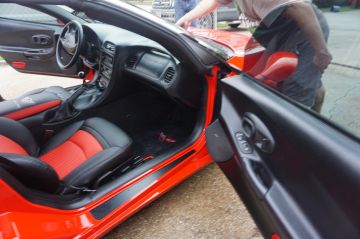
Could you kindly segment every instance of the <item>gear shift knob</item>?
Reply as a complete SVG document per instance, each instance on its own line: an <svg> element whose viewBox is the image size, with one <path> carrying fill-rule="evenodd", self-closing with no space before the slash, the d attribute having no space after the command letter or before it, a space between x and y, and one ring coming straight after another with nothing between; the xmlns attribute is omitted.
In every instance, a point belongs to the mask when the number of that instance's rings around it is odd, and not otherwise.
<svg viewBox="0 0 360 239"><path fill-rule="evenodd" d="M78 77L82 79L86 78L84 77L86 76L84 71L80 71L78 74Z"/></svg>

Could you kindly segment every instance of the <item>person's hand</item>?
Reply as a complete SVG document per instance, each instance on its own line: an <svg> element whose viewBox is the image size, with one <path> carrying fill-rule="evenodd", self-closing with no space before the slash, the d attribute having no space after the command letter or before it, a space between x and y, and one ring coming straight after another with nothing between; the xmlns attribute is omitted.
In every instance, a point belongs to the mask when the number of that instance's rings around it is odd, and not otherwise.
<svg viewBox="0 0 360 239"><path fill-rule="evenodd" d="M190 25L191 25L191 21L187 20L185 16L183 17L177 21L175 25L178 26L182 27L183 29L187 30Z"/></svg>
<svg viewBox="0 0 360 239"><path fill-rule="evenodd" d="M327 50L329 49L321 49L323 50L316 51L315 54L313 61L314 63L319 69L322 73L326 70L328 66L331 62L333 58L332 57L331 53Z"/></svg>

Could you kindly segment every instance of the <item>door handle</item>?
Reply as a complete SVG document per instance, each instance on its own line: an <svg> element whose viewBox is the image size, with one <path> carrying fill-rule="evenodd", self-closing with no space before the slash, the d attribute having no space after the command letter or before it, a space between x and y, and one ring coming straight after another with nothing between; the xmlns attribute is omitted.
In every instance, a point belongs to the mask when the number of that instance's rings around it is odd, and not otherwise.
<svg viewBox="0 0 360 239"><path fill-rule="evenodd" d="M33 37L32 35L32 40L35 44L43 46L47 46L52 44L52 38L50 36L46 35L34 35Z"/></svg>
<svg viewBox="0 0 360 239"><path fill-rule="evenodd" d="M245 166L245 170L250 182L254 188L255 192L260 199L264 198L264 197L268 191L271 186L272 182L272 178L266 169L260 161L258 161L251 159L247 158L243 158L244 166Z"/></svg>
<svg viewBox="0 0 360 239"><path fill-rule="evenodd" d="M263 122L255 114L246 112L244 115L244 119L243 117L242 125L244 132L246 136L254 145L257 148L263 152L268 154L272 153L275 147L275 141L271 133Z"/></svg>
<svg viewBox="0 0 360 239"><path fill-rule="evenodd" d="M44 58L48 58L52 56L52 51L51 51L44 49L36 49L34 50L30 50L26 51L23 53L25 57L35 60L39 60Z"/></svg>

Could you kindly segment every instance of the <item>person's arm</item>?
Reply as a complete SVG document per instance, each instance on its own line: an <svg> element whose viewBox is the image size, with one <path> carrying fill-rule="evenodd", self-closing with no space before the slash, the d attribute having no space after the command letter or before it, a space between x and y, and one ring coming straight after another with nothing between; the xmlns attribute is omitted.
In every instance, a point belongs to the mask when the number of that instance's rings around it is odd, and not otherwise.
<svg viewBox="0 0 360 239"><path fill-rule="evenodd" d="M187 29L189 25L190 25L192 21L199 19L199 18L208 14L215 10L219 5L220 3L216 0L202 0L196 7L185 15L180 19L179 18L178 22L175 24L182 27L185 29Z"/></svg>
<svg viewBox="0 0 360 239"><path fill-rule="evenodd" d="M319 22L313 9L311 5L305 2L300 2L290 5L284 14L298 23L298 25L303 32L310 43L315 50L314 64L323 72L328 66L332 62L332 57L327 47Z"/></svg>

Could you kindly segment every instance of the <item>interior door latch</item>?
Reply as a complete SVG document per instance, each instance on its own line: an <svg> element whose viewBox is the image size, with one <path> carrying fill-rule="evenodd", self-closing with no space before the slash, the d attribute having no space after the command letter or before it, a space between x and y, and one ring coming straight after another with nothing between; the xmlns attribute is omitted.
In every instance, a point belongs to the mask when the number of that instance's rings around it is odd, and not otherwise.
<svg viewBox="0 0 360 239"><path fill-rule="evenodd" d="M246 138L257 148L263 152L268 154L272 153L275 147L275 141L272 135L264 123L255 114L246 112L244 115L242 125Z"/></svg>
<svg viewBox="0 0 360 239"><path fill-rule="evenodd" d="M52 38L50 36L46 35L34 35L33 37L32 35L32 40L36 45L47 46L52 44Z"/></svg>

